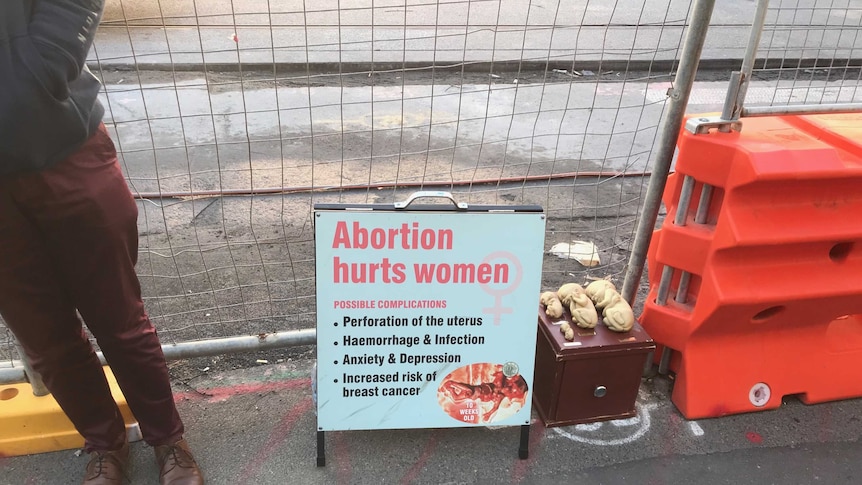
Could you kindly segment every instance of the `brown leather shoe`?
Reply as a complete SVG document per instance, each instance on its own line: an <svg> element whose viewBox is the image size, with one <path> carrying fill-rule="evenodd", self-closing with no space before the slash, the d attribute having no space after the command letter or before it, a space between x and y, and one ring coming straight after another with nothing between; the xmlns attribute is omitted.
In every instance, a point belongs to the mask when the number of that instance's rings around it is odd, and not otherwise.
<svg viewBox="0 0 862 485"><path fill-rule="evenodd" d="M84 485L106 485L123 484L127 482L126 471L129 461L129 446L127 442L120 450L110 451L97 451L91 452L91 457L86 468L86 473L83 482Z"/></svg>
<svg viewBox="0 0 862 485"><path fill-rule="evenodd" d="M166 445L154 447L157 462L160 472L159 476L161 485L204 485L202 473L193 457L186 441L182 439L172 445Z"/></svg>

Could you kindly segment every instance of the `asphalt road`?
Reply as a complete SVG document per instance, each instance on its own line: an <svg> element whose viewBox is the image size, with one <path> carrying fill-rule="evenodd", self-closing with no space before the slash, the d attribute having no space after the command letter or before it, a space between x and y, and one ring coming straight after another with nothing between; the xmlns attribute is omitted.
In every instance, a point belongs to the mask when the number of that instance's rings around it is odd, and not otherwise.
<svg viewBox="0 0 862 485"><path fill-rule="evenodd" d="M391 1L350 1L284 2L215 0L138 2L110 0L91 60L109 65L187 65L248 63L293 64L372 63L377 65L479 63L513 61L521 63L612 61L656 61L677 59L690 2L682 0L563 1L559 0ZM853 35L862 18L862 11L856 2L815 0L807 2L772 2L761 44L770 58L837 58L858 57L862 38ZM716 3L703 57L713 60L741 59L743 55L756 2L750 0L722 0Z"/></svg>

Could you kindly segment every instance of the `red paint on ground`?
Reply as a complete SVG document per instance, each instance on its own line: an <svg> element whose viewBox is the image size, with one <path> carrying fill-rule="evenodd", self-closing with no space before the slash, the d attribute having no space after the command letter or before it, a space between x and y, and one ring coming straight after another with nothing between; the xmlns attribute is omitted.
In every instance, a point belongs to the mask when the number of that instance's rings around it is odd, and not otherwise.
<svg viewBox="0 0 862 485"><path fill-rule="evenodd" d="M334 449L336 464L336 483L341 484L351 484L351 463L349 448L343 432L336 432L334 438Z"/></svg>
<svg viewBox="0 0 862 485"><path fill-rule="evenodd" d="M661 456L670 456L674 454L674 444L679 432L679 428L685 423L679 414L671 413L668 417L669 425L663 428L661 435ZM669 474L671 469L665 466L661 458L652 460L651 472L646 485L663 485L671 482Z"/></svg>
<svg viewBox="0 0 862 485"><path fill-rule="evenodd" d="M175 393L174 398L175 402L186 400L192 401L221 402L226 400L233 396L265 392L290 390L305 387L309 387L311 380L307 378L280 381L232 385L231 386L194 391Z"/></svg>
<svg viewBox="0 0 862 485"><path fill-rule="evenodd" d="M421 455L400 481L400 485L408 485L414 481L425 466L436 449L439 437L437 430L434 430L426 443Z"/></svg>
<svg viewBox="0 0 862 485"><path fill-rule="evenodd" d="M750 431L745 435L748 440L752 443L757 444L762 444L763 440L762 436L758 433Z"/></svg>
<svg viewBox="0 0 862 485"><path fill-rule="evenodd" d="M236 483L252 483L251 479L259 472L261 467L278 448L288 437L296 423L301 417L312 409L313 405L311 398L306 398L295 405L272 430L267 440L259 449L257 453L254 457L242 470Z"/></svg>
<svg viewBox="0 0 862 485"><path fill-rule="evenodd" d="M545 432L545 426L539 421L534 421L531 426L529 440L529 455L528 459L524 460L516 457L512 473L512 484L519 484L524 478L538 455L539 447ZM513 444L517 444L518 440L513 440ZM516 452L517 448L513 447L513 451Z"/></svg>

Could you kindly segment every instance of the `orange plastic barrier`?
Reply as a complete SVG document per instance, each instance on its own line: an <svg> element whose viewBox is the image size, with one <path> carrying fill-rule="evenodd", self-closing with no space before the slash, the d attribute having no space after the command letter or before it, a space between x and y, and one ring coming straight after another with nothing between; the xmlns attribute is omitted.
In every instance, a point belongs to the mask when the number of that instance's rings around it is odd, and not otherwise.
<svg viewBox="0 0 862 485"><path fill-rule="evenodd" d="M798 395L805 404L862 396L862 114L769 117L744 119L742 132L695 134L682 130L676 167L663 196L668 215L661 229L656 231L647 257L651 290L639 321L659 346L675 350L670 369L676 373L672 402L690 419L777 408L785 395ZM684 174L696 181L685 226L674 225ZM715 187L704 224L694 223L696 208L704 182ZM675 269L666 306L655 303L661 272L667 264ZM691 273L691 282L683 304L674 301L682 270Z"/></svg>

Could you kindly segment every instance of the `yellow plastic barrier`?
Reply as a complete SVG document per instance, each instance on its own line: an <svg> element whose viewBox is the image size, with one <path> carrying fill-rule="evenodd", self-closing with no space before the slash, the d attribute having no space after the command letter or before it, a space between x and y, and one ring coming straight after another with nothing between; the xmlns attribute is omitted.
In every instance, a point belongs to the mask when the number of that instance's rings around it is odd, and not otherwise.
<svg viewBox="0 0 862 485"><path fill-rule="evenodd" d="M75 429L51 395L39 397L33 396L30 384L0 385L0 456L16 456L84 447L84 439ZM110 369L105 367L105 372L114 397L124 418L131 442L140 439L137 423L130 410Z"/></svg>

